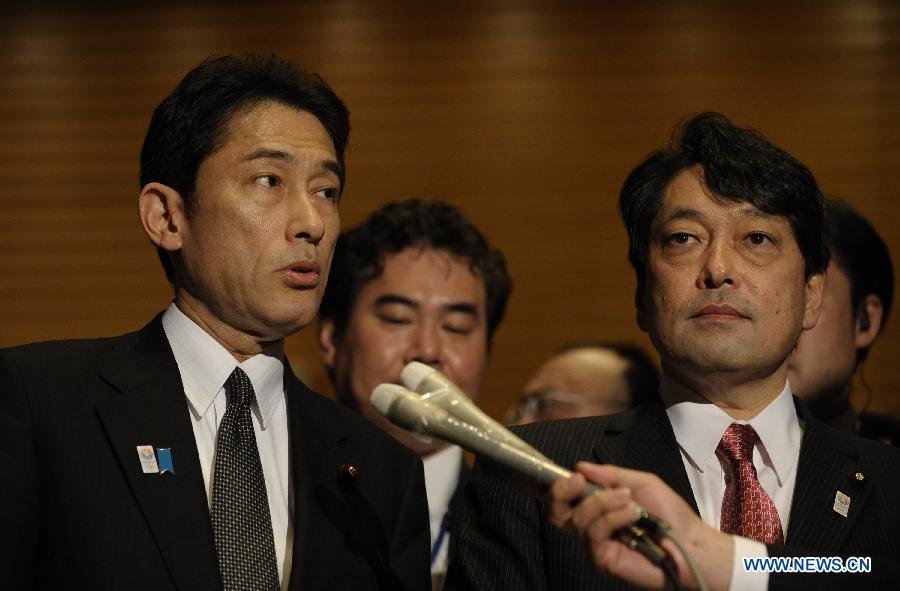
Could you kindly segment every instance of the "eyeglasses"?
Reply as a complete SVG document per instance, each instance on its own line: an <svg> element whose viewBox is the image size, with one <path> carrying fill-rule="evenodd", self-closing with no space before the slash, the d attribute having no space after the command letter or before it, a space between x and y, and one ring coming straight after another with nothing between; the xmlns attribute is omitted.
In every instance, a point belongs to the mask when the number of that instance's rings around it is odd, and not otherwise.
<svg viewBox="0 0 900 591"><path fill-rule="evenodd" d="M526 418L533 420L544 420L549 414L574 414L579 407L597 406L597 402L585 395L547 388L534 391L523 396L518 405L504 416L504 420L508 423L517 423Z"/></svg>

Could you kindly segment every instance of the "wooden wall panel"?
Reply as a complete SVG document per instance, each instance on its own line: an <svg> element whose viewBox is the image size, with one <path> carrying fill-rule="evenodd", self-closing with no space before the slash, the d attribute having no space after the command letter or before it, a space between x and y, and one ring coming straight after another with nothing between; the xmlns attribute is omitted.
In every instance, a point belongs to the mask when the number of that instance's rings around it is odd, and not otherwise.
<svg viewBox="0 0 900 591"><path fill-rule="evenodd" d="M134 2L124 8L111 3L35 2L0 10L0 346L36 340L116 334L139 326L165 305L171 293L136 219L138 152L152 110L188 69L210 54L271 51L322 73L352 108L352 126L348 192L341 208L344 225L355 224L384 201L414 195L442 198L460 205L507 254L516 285L506 321L497 336L482 404L495 415L511 402L533 367L565 341L598 338L648 342L633 324L633 276L625 260L625 236L615 209L615 196L626 173L646 154L665 140L674 124L687 114L712 108L759 129L810 165L826 191L845 197L873 220L895 254L900 246L900 4L888 1L777 2L649 1L625 5L590 2L475 2L433 3L348 1L270 2ZM900 413L900 376L894 367L900 352L900 326L893 320L873 352L865 372L873 393L872 407ZM316 386L329 391L309 330L288 342L293 365Z"/></svg>

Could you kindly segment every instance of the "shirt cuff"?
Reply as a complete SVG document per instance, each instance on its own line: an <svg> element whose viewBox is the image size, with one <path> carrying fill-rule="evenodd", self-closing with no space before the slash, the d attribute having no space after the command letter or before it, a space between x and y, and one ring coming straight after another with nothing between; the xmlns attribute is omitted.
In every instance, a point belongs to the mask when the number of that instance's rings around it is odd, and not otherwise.
<svg viewBox="0 0 900 591"><path fill-rule="evenodd" d="M769 573L765 571L748 572L744 569L743 558L748 557L767 557L768 553L765 544L746 538L734 535L732 538L734 542L734 550L729 591L766 591L768 584Z"/></svg>

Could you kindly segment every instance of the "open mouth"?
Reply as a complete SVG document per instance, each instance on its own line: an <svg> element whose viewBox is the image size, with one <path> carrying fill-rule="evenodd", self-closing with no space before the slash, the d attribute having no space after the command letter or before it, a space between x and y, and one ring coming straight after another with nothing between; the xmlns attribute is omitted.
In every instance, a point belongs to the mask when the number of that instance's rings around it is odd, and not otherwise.
<svg viewBox="0 0 900 591"><path fill-rule="evenodd" d="M302 262L294 263L282 269L281 273L288 281L290 285L297 287L310 287L318 285L320 277L319 266L316 262Z"/></svg>

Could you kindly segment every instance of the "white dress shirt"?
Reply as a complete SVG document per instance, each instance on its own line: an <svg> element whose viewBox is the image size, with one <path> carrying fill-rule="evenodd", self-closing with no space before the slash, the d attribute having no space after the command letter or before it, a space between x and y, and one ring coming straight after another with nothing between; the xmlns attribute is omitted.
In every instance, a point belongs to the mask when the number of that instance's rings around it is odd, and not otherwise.
<svg viewBox="0 0 900 591"><path fill-rule="evenodd" d="M445 515L457 486L464 453L459 446L450 446L423 459L426 492L429 509L431 538L432 548L436 542ZM447 563L449 543L449 535L445 535L437 555L431 565L431 573L445 573L447 569Z"/></svg>
<svg viewBox="0 0 900 591"><path fill-rule="evenodd" d="M289 440L283 379L284 366L282 349L257 355L240 363L221 345L173 304L163 313L162 324L176 361L184 388L209 504L211 504L215 461L217 430L226 410L225 383L235 367L240 366L250 379L256 395L256 401L250 408L265 482L272 523L277 564L282 589L286 591L291 567L293 540L293 503L289 461Z"/></svg>
<svg viewBox="0 0 900 591"><path fill-rule="evenodd" d="M725 475L728 468L714 453L726 429L733 423L750 424L760 437L753 451L753 461L760 484L776 506L786 536L797 470L802 433L789 386L786 382L784 389L765 409L748 421L736 421L715 405L707 402L680 401L668 406L667 411L702 520L720 530L722 500L725 492ZM735 543L731 582L731 590L766 589L768 573L745 573L741 558L749 556L766 556L767 552L764 544L734 535Z"/></svg>

